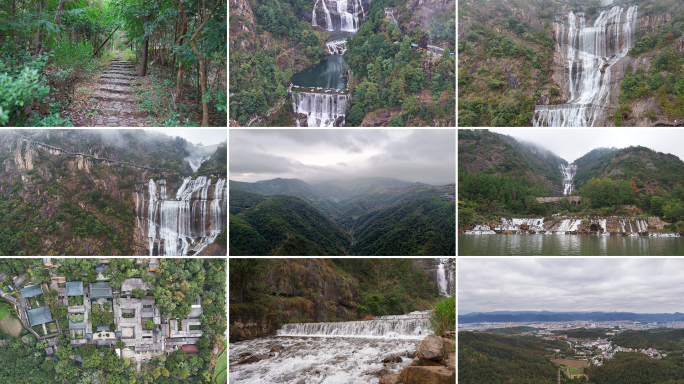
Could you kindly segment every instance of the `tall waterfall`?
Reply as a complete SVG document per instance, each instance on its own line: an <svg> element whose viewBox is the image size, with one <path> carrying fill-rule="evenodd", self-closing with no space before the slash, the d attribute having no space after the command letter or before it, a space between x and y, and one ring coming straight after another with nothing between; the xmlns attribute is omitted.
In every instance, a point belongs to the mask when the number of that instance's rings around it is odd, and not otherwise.
<svg viewBox="0 0 684 384"><path fill-rule="evenodd" d="M440 263L438 267L437 274L437 281L439 289L441 295L446 296L450 296L449 289L449 282L452 281L451 271L447 271L444 264L440 258Z"/></svg>
<svg viewBox="0 0 684 384"><path fill-rule="evenodd" d="M560 165L561 172L563 176L564 195L571 195L574 189L573 179L577 169L576 165L571 164L567 166Z"/></svg>
<svg viewBox="0 0 684 384"><path fill-rule="evenodd" d="M379 317L374 320L364 321L338 322L310 323L297 323L285 324L281 329L276 332L278 336L335 337L380 338L387 338L422 339L429 333L428 326L427 312L414 312L406 315L396 315Z"/></svg>
<svg viewBox="0 0 684 384"><path fill-rule="evenodd" d="M365 11L363 8L362 0L350 0L351 4L349 4L348 0L317 0L314 5L312 13L312 26L319 26L317 18L316 8L320 5L324 13L325 27L326 30L331 31L338 30L350 32L354 32L358 31L360 23L359 18L359 8L361 8L361 14L365 16ZM326 1L335 1L336 5L332 13L327 6ZM350 10L350 5L352 9Z"/></svg>
<svg viewBox="0 0 684 384"><path fill-rule="evenodd" d="M220 177L214 184L211 177L201 176L194 179L188 176L184 179L174 198L168 197L166 179L156 180L148 179L147 206L142 185L136 185L136 220L141 231L146 231L150 256L179 256L186 255L191 251L198 253L214 241L225 225L227 206L226 179Z"/></svg>
<svg viewBox="0 0 684 384"><path fill-rule="evenodd" d="M584 13L569 12L566 18L557 17L555 38L558 51L566 63L569 100L565 105L536 105L533 121L535 127L547 126L554 127L585 127L603 123L604 117L612 112L610 99L611 67L626 55L633 45L637 16L637 5L629 7L625 13L621 6L616 6L608 11L602 11L592 27L587 27Z"/></svg>
<svg viewBox="0 0 684 384"><path fill-rule="evenodd" d="M347 95L319 93L313 93L299 92L299 96L294 100L294 107L295 113L303 113L308 115L307 126L312 127L331 127L335 126L336 120L341 117L341 123L338 123L337 126L343 126L345 122Z"/></svg>

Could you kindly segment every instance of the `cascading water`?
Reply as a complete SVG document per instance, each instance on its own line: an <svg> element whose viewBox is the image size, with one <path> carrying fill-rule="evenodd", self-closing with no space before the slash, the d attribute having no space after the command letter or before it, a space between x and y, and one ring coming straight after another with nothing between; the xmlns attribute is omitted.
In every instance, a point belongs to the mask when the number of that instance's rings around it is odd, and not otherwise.
<svg viewBox="0 0 684 384"><path fill-rule="evenodd" d="M302 113L308 115L307 122L307 126L312 127L333 127L338 118L342 118L340 126L343 126L345 122L347 95L316 93L299 92L299 95L294 102L294 109L296 113Z"/></svg>
<svg viewBox="0 0 684 384"><path fill-rule="evenodd" d="M346 39L342 39L338 40L335 40L326 42L326 46L330 54L343 54L346 50Z"/></svg>
<svg viewBox="0 0 684 384"><path fill-rule="evenodd" d="M451 281L451 271L447 271L444 264L442 259L440 259L440 263L438 267L437 274L437 281L439 290L441 295L449 297L451 296L449 293L449 281Z"/></svg>
<svg viewBox="0 0 684 384"><path fill-rule="evenodd" d="M225 225L227 206L226 179L220 177L214 184L211 177L201 176L194 179L186 177L178 190L174 199L168 199L167 194L167 184L165 179L156 180L148 179L148 205L145 204L145 194L141 185L136 185L136 214L138 226L143 233L145 226L150 256L178 256L187 255L191 250L195 254L201 252L207 245L212 244ZM210 191L214 191L210 199Z"/></svg>
<svg viewBox="0 0 684 384"><path fill-rule="evenodd" d="M349 32L354 32L358 31L360 25L359 16L359 8L361 8L361 13L365 18L365 10L363 9L362 0L351 0L351 12L350 12L348 0L337 0L335 3L334 13L331 14L325 1L333 1L335 0L317 0L313 7L312 16L312 26L319 26L317 19L316 8L320 5L324 13L325 25L325 30L330 31L339 30Z"/></svg>
<svg viewBox="0 0 684 384"><path fill-rule="evenodd" d="M380 338L398 338L422 340L429 333L428 326L427 312L414 312L407 315L395 315L388 318L379 317L375 320L342 322L304 323L297 323L285 324L276 334L280 336L334 337Z"/></svg>
<svg viewBox="0 0 684 384"><path fill-rule="evenodd" d="M577 169L576 165L571 164L567 166L559 165L563 177L564 195L571 195L574 189L573 179Z"/></svg>
<svg viewBox="0 0 684 384"><path fill-rule="evenodd" d="M629 7L625 13L621 6L616 6L608 11L602 11L592 27L587 27L584 13L569 12L565 20L561 17L557 17L555 38L558 50L565 60L567 71L569 101L562 105L536 105L533 121L534 127L585 127L603 123L603 119L612 107L610 98L611 67L626 55L633 45L637 16L637 5Z"/></svg>

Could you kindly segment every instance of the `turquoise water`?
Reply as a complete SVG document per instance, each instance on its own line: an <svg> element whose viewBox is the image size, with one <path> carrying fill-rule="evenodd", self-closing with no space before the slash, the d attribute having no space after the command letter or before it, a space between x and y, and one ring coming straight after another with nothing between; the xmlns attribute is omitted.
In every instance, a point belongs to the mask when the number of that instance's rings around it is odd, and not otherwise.
<svg viewBox="0 0 684 384"><path fill-rule="evenodd" d="M292 76L291 79L292 84L305 87L315 87L341 89L345 89L346 85L342 77L341 72L344 66L344 60L342 55L332 55L320 63L302 71Z"/></svg>

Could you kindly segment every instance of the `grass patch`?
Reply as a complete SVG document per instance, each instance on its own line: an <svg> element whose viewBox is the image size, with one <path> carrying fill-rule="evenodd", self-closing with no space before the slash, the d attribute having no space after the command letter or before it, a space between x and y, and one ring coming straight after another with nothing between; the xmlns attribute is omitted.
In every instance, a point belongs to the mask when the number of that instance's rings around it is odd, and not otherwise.
<svg viewBox="0 0 684 384"><path fill-rule="evenodd" d="M455 297L441 299L429 314L430 329L437 335L441 335L444 331L451 331L455 330L456 319L455 318Z"/></svg>
<svg viewBox="0 0 684 384"><path fill-rule="evenodd" d="M0 308L0 321L4 320L8 315L9 317L9 311L7 308L1 307Z"/></svg>
<svg viewBox="0 0 684 384"><path fill-rule="evenodd" d="M223 384L223 383L227 376L227 358L226 354L227 348L226 349L227 343L226 341L222 342L224 347L222 352L219 356L217 364L215 368L215 372L214 381L217 384Z"/></svg>

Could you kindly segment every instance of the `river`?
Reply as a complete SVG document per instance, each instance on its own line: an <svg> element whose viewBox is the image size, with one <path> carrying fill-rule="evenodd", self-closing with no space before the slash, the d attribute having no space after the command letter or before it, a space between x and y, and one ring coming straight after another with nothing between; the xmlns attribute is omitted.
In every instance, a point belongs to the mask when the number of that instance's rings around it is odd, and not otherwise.
<svg viewBox="0 0 684 384"><path fill-rule="evenodd" d="M458 256L610 256L679 256L684 255L684 237L615 236L577 235L472 235L458 234Z"/></svg>
<svg viewBox="0 0 684 384"><path fill-rule="evenodd" d="M285 324L277 333L278 335L230 344L229 353L229 361L230 383L287 383L296 384L303 383L346 384L366 383L377 384L383 375L389 373L398 373L412 362L411 356L428 333L427 312L413 312L405 315L391 315L378 317L374 320L341 322ZM269 354L269 358L254 363L240 364L235 363L249 356ZM395 362L383 363L390 356L394 357ZM283 346L281 350L276 350L275 345Z"/></svg>

